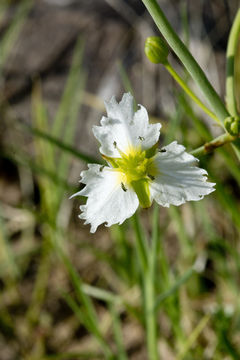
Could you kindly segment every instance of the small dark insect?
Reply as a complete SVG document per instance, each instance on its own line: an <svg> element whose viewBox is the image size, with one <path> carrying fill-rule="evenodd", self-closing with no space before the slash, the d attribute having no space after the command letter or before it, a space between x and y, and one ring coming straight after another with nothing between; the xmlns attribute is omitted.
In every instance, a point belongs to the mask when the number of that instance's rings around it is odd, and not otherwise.
<svg viewBox="0 0 240 360"><path fill-rule="evenodd" d="M113 145L116 149L117 145L116 140L115 142L114 140Z"/></svg>
<svg viewBox="0 0 240 360"><path fill-rule="evenodd" d="M123 183L121 181L121 184L122 190L126 192L127 190L127 189Z"/></svg>
<svg viewBox="0 0 240 360"><path fill-rule="evenodd" d="M152 180L155 180L155 177L153 175L149 174L148 173L148 177Z"/></svg>
<svg viewBox="0 0 240 360"><path fill-rule="evenodd" d="M166 152L166 149L162 148L164 149L162 149L158 151L162 153Z"/></svg>
<svg viewBox="0 0 240 360"><path fill-rule="evenodd" d="M104 165L102 165L99 169L100 172L102 172L104 168Z"/></svg>
<svg viewBox="0 0 240 360"><path fill-rule="evenodd" d="M145 139L145 138L141 136L137 137L140 139L138 140L144 141Z"/></svg>

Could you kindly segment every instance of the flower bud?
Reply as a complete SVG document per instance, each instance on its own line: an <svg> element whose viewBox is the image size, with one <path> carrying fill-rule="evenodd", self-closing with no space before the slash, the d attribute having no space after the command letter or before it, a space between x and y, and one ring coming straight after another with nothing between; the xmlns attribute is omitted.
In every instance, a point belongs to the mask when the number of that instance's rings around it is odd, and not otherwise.
<svg viewBox="0 0 240 360"><path fill-rule="evenodd" d="M233 136L237 136L240 132L240 118L237 116L230 116L226 118L224 122L224 125L229 134Z"/></svg>
<svg viewBox="0 0 240 360"><path fill-rule="evenodd" d="M145 42L145 53L149 60L155 64L160 63L164 64L167 62L167 58L169 53L169 50L167 44L163 38L159 37L153 37L148 37Z"/></svg>

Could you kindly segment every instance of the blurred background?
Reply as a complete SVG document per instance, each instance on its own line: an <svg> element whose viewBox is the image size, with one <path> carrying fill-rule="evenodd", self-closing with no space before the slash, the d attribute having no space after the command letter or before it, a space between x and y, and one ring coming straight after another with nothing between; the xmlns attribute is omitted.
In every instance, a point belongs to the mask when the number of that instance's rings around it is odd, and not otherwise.
<svg viewBox="0 0 240 360"><path fill-rule="evenodd" d="M146 106L152 122L160 121L163 125L160 145L176 140L185 145L188 152L221 133L221 129L189 100L162 66L151 64L144 54L145 37L159 34L141 0L61 0L7 1L1 0L0 7L0 360L71 359L147 359L141 305L140 290L137 285L139 274L130 222L108 229L102 225L93 236L78 218L79 206L85 200L81 198L69 200L70 195L77 191L80 172L91 162L100 160L97 142L92 133L92 126L98 124L105 111L103 101L114 95L120 100L124 92L131 91L137 102ZM239 311L240 259L239 253L240 203L239 195L240 173L239 164L230 146L226 146L200 159L200 165L208 170L210 180L217 183L215 192L201 202L185 204L179 208L160 209L159 225L161 229L157 290L162 295L156 299L159 319L159 346L161 358L165 360L180 359L240 359L240 315ZM224 100L225 88L225 54L230 28L239 6L239 0L177 0L158 0L171 24L196 58L219 94ZM169 60L202 99L201 94L174 55L170 53ZM142 219L147 233L151 231L152 209L143 213ZM116 355L109 358L109 351Z"/></svg>

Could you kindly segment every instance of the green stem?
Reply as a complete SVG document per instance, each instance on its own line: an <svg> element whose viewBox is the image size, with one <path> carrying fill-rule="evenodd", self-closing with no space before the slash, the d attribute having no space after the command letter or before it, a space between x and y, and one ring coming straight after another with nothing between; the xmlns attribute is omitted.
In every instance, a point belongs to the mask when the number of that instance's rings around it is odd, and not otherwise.
<svg viewBox="0 0 240 360"><path fill-rule="evenodd" d="M157 204L155 204L153 212L153 216L152 239L151 248L149 254L149 268L145 278L145 306L146 310L145 313L146 319L147 339L147 343L149 358L149 360L159 360L157 345L157 320L155 308L155 285L156 263L158 251L159 229L158 223L159 217L159 208Z"/></svg>
<svg viewBox="0 0 240 360"><path fill-rule="evenodd" d="M230 33L228 42L227 51L227 60L226 73L227 71L226 78L226 99L227 107L231 115L238 115L236 99L235 94L235 80L234 82L235 75L234 77L235 72L234 67L235 69L235 56L239 39L240 29L240 9L239 9L234 20Z"/></svg>
<svg viewBox="0 0 240 360"><path fill-rule="evenodd" d="M153 272L153 276L155 280L155 270L158 252L159 246L159 207L155 202L153 212L152 236L151 253L150 259L150 263L151 271Z"/></svg>
<svg viewBox="0 0 240 360"><path fill-rule="evenodd" d="M155 209L154 216L154 228L151 247L152 248L148 247L147 240L141 227L140 221L137 213L134 214L132 218L135 231L136 235L136 246L140 262L141 272L143 282L144 296L144 310L146 329L146 334L148 354L148 360L159 360L157 349L157 325L155 313L155 273L156 253L158 234L158 228L157 224L158 218L158 213Z"/></svg>
<svg viewBox="0 0 240 360"><path fill-rule="evenodd" d="M142 0L160 31L170 46L179 58L196 83L197 83L204 95L207 101L208 101L217 117L219 118L222 123L229 115L222 101L208 80L206 76L200 67L187 48L177 35L171 26L158 4L156 0Z"/></svg>
<svg viewBox="0 0 240 360"><path fill-rule="evenodd" d="M235 141L237 139L236 135L235 137L227 133L222 135L221 135L211 141L206 143L202 146L190 152L193 156L199 157L203 155L205 155L211 152L217 148L222 146L228 143Z"/></svg>
<svg viewBox="0 0 240 360"><path fill-rule="evenodd" d="M171 65L168 62L164 64L165 67L175 80L182 88L187 94L187 95L191 97L194 102L207 114L213 119L220 124L221 124L219 120L216 115L205 106L202 102L193 92L188 86L185 81L181 78Z"/></svg>
<svg viewBox="0 0 240 360"><path fill-rule="evenodd" d="M138 214L138 212L137 212L132 216L133 226L135 231L136 239L136 247L139 259L140 265L144 276L148 268L148 258L147 256L148 252L148 248L147 244L142 227L141 226Z"/></svg>
<svg viewBox="0 0 240 360"><path fill-rule="evenodd" d="M144 291L145 293L145 313L146 331L147 341L148 355L148 359L151 360L157 360L159 359L157 346L157 325L155 313L155 293L154 282L152 278L152 270L151 272L150 268L145 277Z"/></svg>

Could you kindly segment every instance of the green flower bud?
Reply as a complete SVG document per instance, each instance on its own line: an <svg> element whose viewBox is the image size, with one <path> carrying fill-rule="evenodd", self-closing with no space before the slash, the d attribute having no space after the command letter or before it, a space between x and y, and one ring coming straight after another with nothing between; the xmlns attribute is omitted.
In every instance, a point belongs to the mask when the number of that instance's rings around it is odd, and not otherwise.
<svg viewBox="0 0 240 360"><path fill-rule="evenodd" d="M149 60L155 64L160 63L164 64L167 62L167 58L169 53L169 50L167 44L163 38L159 37L156 37L152 36L154 37L149 37L146 39L145 46L145 53Z"/></svg>
<svg viewBox="0 0 240 360"><path fill-rule="evenodd" d="M237 136L240 132L240 118L237 116L230 116L226 118L224 122L224 125L229 134L233 136Z"/></svg>

